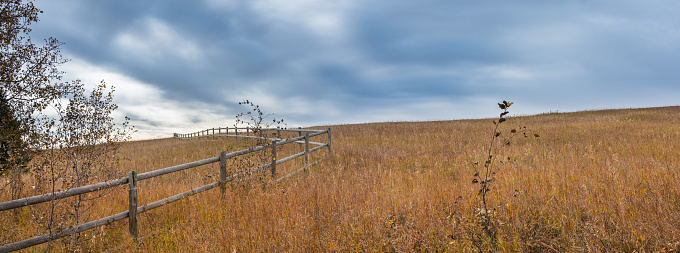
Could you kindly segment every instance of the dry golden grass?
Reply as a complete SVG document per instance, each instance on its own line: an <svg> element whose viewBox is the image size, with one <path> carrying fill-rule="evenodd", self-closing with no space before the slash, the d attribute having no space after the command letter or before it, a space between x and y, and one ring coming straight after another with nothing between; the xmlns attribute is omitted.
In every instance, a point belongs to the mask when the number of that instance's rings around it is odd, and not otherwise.
<svg viewBox="0 0 680 253"><path fill-rule="evenodd" d="M259 184L236 184L228 188L223 200L219 190L212 190L139 215L141 243L136 244L127 233L127 224L125 220L86 233L85 250L92 251L174 252L329 251L409 252L416 251L476 251L472 241L480 232L475 220L475 210L478 206L477 187L471 183L473 162L483 161L493 125L490 119L435 122L406 122L332 126L333 153L321 150L312 154L312 161L324 159L307 173L297 175L275 187L261 188ZM517 161L501 169L491 197L501 223L499 251L516 252L616 252L680 250L680 107L597 111L510 117L504 128L525 125L542 135L539 139L518 139L500 155L513 157ZM231 140L216 141L163 139L128 143L122 151L128 159L120 163L120 176L126 176L129 169L143 172L215 156L222 150L239 150L248 143ZM211 182L218 172L218 163L140 182L140 204L152 202ZM3 212L0 221L7 225L0 229L1 244L45 233L32 221L30 208L22 208L15 217L10 210ZM119 187L94 207L91 218L102 217L127 210L126 187ZM302 166L298 160L278 168L280 176ZM296 152L298 147L290 144L283 152L288 155ZM41 251L45 246L36 246L27 251ZM7 200L7 193L3 192L0 200ZM316 141L326 142L321 135Z"/></svg>

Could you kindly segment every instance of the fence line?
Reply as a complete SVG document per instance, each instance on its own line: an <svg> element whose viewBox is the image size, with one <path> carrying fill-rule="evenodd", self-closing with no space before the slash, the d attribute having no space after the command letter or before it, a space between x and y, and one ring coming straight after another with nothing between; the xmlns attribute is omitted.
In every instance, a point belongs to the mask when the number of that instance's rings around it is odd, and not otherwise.
<svg viewBox="0 0 680 253"><path fill-rule="evenodd" d="M136 239L138 235L137 215L145 212L216 187L221 186L223 195L225 191L225 184L239 177L265 169L270 167L272 176L277 183L305 170L319 162L309 163L309 154L325 147L331 152L331 129L324 130L288 129L275 128L265 129L258 129L260 134L264 131L277 130L277 138L269 138L250 135L250 128L217 128L218 134L214 128L187 134L174 134L175 138L187 139L217 137L237 137L260 138L273 141L269 144L228 153L222 150L219 156L165 168L139 174L135 171L129 171L128 177L108 181L66 190L59 192L51 193L0 203L0 211L8 210L97 191L129 183L128 194L129 210L58 231L24 240L7 244L0 247L0 253L18 250L33 246L105 225L127 218L129 222L129 231L132 237ZM220 180L173 196L140 206L137 202L137 185L139 181L208 164L220 162ZM230 176L226 176L226 160L238 156L266 149L272 148L272 161L264 165L234 174ZM276 165L292 160L305 155L303 167L283 177L276 179ZM291 143L298 143L301 150L304 143L304 151L298 153L279 160L276 159L276 147ZM280 131L291 131L298 132L299 137L288 139L281 139ZM327 133L327 143L311 142L309 138ZM246 129L246 135L238 135L238 129ZM234 129L234 135L228 135L230 129ZM318 146L310 149L310 144ZM220 133L222 129L226 129L224 134ZM207 134L201 135L202 131Z"/></svg>

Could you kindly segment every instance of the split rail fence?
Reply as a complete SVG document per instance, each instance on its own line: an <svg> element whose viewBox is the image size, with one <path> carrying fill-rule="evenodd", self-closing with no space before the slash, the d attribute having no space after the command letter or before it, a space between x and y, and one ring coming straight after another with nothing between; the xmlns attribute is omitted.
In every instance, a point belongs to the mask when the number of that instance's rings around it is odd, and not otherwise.
<svg viewBox="0 0 680 253"><path fill-rule="evenodd" d="M225 184L241 176L270 168L273 180L276 176L276 165L304 156L304 167L276 180L277 183L307 169L317 163L309 164L309 154L326 147L330 155L331 149L331 129L323 130L291 129L274 128L253 130L258 135L249 135L253 129L247 128L213 128L189 134L174 134L174 137L184 139L230 137L260 138L271 142L271 143L229 153L225 151L220 152L219 156L138 174L136 171L129 171L128 177L121 178L95 184L74 188L64 191L34 196L0 203L0 211L8 210L60 199L102 190L126 184L130 185L128 191L129 209L125 211L59 231L4 245L0 247L0 253L18 250L30 247L102 226L127 218L129 222L129 232L134 239L138 238L137 215L139 214L214 188L220 185L223 195L225 191ZM137 183L140 181L216 162L220 164L220 180L215 182L160 200L141 206L137 202ZM271 162L252 169L227 176L227 159L263 150L271 148ZM301 151L304 144L304 151L278 160L276 154L277 147L290 143L298 143ZM288 139L281 139L281 131L297 132L299 137ZM310 137L327 134L327 143L311 142ZM277 131L276 138L266 138L263 133L267 131ZM245 135L239 135L239 130L245 131ZM310 144L317 146L310 149ZM229 134L230 129L234 131Z"/></svg>

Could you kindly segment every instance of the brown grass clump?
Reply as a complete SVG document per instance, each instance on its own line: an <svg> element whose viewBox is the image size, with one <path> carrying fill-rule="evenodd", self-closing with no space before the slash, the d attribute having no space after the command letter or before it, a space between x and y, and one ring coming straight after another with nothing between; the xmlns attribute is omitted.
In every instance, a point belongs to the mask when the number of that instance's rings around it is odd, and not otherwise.
<svg viewBox="0 0 680 253"><path fill-rule="evenodd" d="M331 126L333 137L333 152L329 156L325 150L313 153L312 161L326 158L307 172L293 177L276 186L263 189L258 185L234 184L222 200L219 190L209 191L140 215L140 243L135 243L127 233L127 222L122 221L86 233L89 240L83 248L90 251L174 252L179 251L229 252L274 251L359 251L382 252L445 251L476 251L475 241L481 232L474 215L478 206L477 186L471 184L474 162L484 162L489 133L493 126L491 119L431 122L405 122ZM672 252L680 249L680 107L595 111L511 117L504 127L529 126L542 136L537 139L518 139L500 155L514 158L499 173L491 198L498 221L498 250L509 252ZM122 150L128 158L120 164L120 175L124 177L129 169L143 172L215 156L222 150L233 151L248 145L245 141L232 139L215 141L163 139L128 143ZM141 182L139 186L141 205L214 181L218 172L218 163ZM4 244L44 233L31 217L31 208L21 208L17 216L6 210L0 217L0 243ZM120 187L96 203L94 219L127 210L126 188ZM276 168L281 176L302 166L300 160ZM297 145L290 145L281 151L285 155L297 152ZM8 200L7 192L1 192L0 201ZM324 142L325 135L314 141ZM41 250L41 245L27 251ZM38 182L26 182L28 187Z"/></svg>

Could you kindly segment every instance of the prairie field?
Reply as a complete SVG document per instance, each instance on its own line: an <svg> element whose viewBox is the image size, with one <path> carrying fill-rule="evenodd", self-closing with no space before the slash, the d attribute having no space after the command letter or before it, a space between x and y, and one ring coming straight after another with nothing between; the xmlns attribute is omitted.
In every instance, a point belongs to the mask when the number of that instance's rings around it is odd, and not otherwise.
<svg viewBox="0 0 680 253"><path fill-rule="evenodd" d="M310 127L332 130L332 152L324 149L312 153L309 159L317 165L278 184L273 184L269 174L254 175L229 183L223 196L218 188L138 215L140 238L136 243L128 233L127 219L81 234L83 251L169 252L474 252L483 249L485 239L479 223L479 184L472 184L475 162L484 163L494 127L492 119L426 122L396 122ZM509 252L678 252L680 248L680 107L609 110L510 117L501 126L501 139L510 136L510 130L524 125L540 138L517 136L494 156L504 158L489 195L497 220L498 244L494 251ZM169 138L128 142L122 147L117 178L126 177L130 170L144 172L217 156L221 150L236 151L253 144L246 139L182 140ZM213 182L219 178L219 164L215 163L139 182L139 206ZM47 233L42 224L48 203L1 212L0 245ZM93 220L127 210L127 186L122 186L93 201L86 220ZM302 157L276 167L278 178L303 166ZM26 175L24 196L41 195L36 178ZM236 171L257 157L246 157L228 162L230 172ZM298 144L289 144L281 149L279 156L283 157L299 152ZM65 250L69 237L51 243L53 251ZM44 251L44 244L23 250L27 252ZM0 201L10 200L8 190L2 190ZM325 134L312 140L325 143Z"/></svg>

